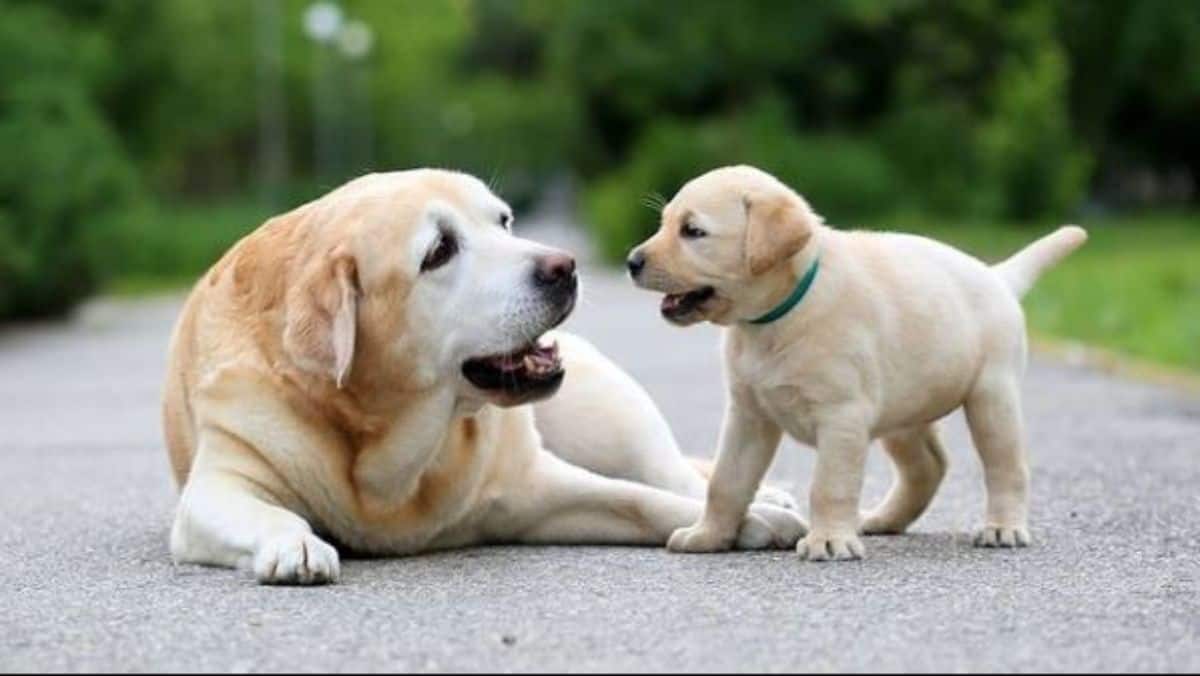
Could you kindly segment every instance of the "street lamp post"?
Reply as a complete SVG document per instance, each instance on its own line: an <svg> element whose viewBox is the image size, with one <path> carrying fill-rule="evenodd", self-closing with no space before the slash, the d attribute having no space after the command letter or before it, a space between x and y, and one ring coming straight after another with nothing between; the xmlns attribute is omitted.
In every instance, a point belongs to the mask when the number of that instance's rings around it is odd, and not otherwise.
<svg viewBox="0 0 1200 676"><path fill-rule="evenodd" d="M370 86L370 72L364 63L373 48L374 36L369 26L362 21L353 20L346 23L338 37L338 47L347 62L349 73L348 81L352 116L350 123L351 135L351 160L354 172L366 172L372 168L374 139L373 118L373 109Z"/></svg>
<svg viewBox="0 0 1200 676"><path fill-rule="evenodd" d="M342 170L341 147L339 136L340 99L334 90L335 85L333 55L330 48L337 37L343 25L343 14L339 5L328 0L311 4L304 14L304 22L306 33L316 46L314 53L314 75L312 81L312 98L315 174L323 181L328 181Z"/></svg>
<svg viewBox="0 0 1200 676"><path fill-rule="evenodd" d="M260 0L256 4L256 30L258 94L258 167L261 199L271 210L280 207L280 191L287 179L288 169L286 119L286 100L283 84L283 26L280 0Z"/></svg>
<svg viewBox="0 0 1200 676"><path fill-rule="evenodd" d="M346 19L338 3L328 0L321 0L309 6L304 15L305 32L315 44L312 93L315 163L316 174L323 180L342 179L347 171L362 172L368 170L373 163L374 134L369 71L365 64L374 44L374 33L365 22L355 19Z"/></svg>

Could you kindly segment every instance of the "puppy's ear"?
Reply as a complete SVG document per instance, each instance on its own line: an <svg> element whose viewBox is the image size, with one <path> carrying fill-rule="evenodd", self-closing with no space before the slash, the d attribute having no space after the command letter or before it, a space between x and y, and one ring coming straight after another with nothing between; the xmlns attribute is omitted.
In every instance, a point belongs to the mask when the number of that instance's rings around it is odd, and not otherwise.
<svg viewBox="0 0 1200 676"><path fill-rule="evenodd" d="M302 368L309 371L329 375L340 389L351 371L356 343L358 298L360 294L355 261L347 252L337 249L302 273L298 283L288 291L284 337L284 348L290 357Z"/></svg>
<svg viewBox="0 0 1200 676"><path fill-rule="evenodd" d="M746 209L747 227L745 235L745 253L748 267L752 275L759 275L800 251L811 237L818 218L803 201L792 195L777 193L769 195L747 195L743 200Z"/></svg>

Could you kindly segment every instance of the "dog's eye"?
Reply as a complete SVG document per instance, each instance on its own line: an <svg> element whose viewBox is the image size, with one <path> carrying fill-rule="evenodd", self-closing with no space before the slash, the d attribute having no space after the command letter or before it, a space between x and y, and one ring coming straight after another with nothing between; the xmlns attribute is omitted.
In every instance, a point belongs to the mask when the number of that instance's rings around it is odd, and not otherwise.
<svg viewBox="0 0 1200 676"><path fill-rule="evenodd" d="M429 250L421 264L421 272L425 272L434 270L446 264L458 251L458 244L456 239L452 233L448 232L444 232L440 235L436 244Z"/></svg>
<svg viewBox="0 0 1200 676"><path fill-rule="evenodd" d="M704 237L708 234L705 231L695 226L689 221L683 223L680 230L681 236L687 239L696 239Z"/></svg>
<svg viewBox="0 0 1200 676"><path fill-rule="evenodd" d="M507 213L502 213L499 218L499 222L501 227L508 229L512 221L512 216Z"/></svg>

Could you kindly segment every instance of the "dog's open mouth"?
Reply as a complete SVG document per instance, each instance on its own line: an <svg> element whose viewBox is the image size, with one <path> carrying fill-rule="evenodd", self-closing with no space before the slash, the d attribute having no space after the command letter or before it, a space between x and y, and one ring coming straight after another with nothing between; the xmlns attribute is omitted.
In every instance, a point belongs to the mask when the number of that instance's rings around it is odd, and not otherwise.
<svg viewBox="0 0 1200 676"><path fill-rule="evenodd" d="M709 285L699 289L684 293L669 294L664 297L661 306L661 313L667 320L680 320L685 319L701 308L704 304L715 296L715 289Z"/></svg>
<svg viewBox="0 0 1200 676"><path fill-rule="evenodd" d="M551 342L544 344L533 342L511 353L468 359L462 366L462 374L473 385L481 390L499 393L510 399L523 399L546 396L556 390L563 380L564 372L557 343Z"/></svg>

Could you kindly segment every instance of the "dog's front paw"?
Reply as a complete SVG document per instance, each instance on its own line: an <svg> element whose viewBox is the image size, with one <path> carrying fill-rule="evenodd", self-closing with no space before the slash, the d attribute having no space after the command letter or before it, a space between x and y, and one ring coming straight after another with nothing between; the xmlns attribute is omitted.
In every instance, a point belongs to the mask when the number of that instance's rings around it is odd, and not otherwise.
<svg viewBox="0 0 1200 676"><path fill-rule="evenodd" d="M988 525L978 532L974 541L975 546L987 548L1010 548L1027 547L1031 542L1031 538L1027 528L1020 526L996 526Z"/></svg>
<svg viewBox="0 0 1200 676"><path fill-rule="evenodd" d="M679 529L672 534L668 541L667 547L669 551L677 553L711 553L727 551L732 548L735 539L735 535L720 532L704 523L700 523L693 526Z"/></svg>
<svg viewBox="0 0 1200 676"><path fill-rule="evenodd" d="M257 551L254 561L254 573L259 583L278 585L316 585L336 582L340 575L339 555L334 548L313 535L308 533L278 536L267 541Z"/></svg>
<svg viewBox="0 0 1200 676"><path fill-rule="evenodd" d="M855 533L825 533L813 532L797 545L797 552L801 557L809 561L840 561L861 559L865 554L865 548L861 541Z"/></svg>
<svg viewBox="0 0 1200 676"><path fill-rule="evenodd" d="M787 491L780 488L769 486L763 486L758 491L754 499L755 503L770 505L795 512L799 512L799 505L793 496Z"/></svg>
<svg viewBox="0 0 1200 676"><path fill-rule="evenodd" d="M807 523L795 512L768 505L756 504L751 507L743 521L737 538L737 548L745 550L776 549L791 549L807 531Z"/></svg>

